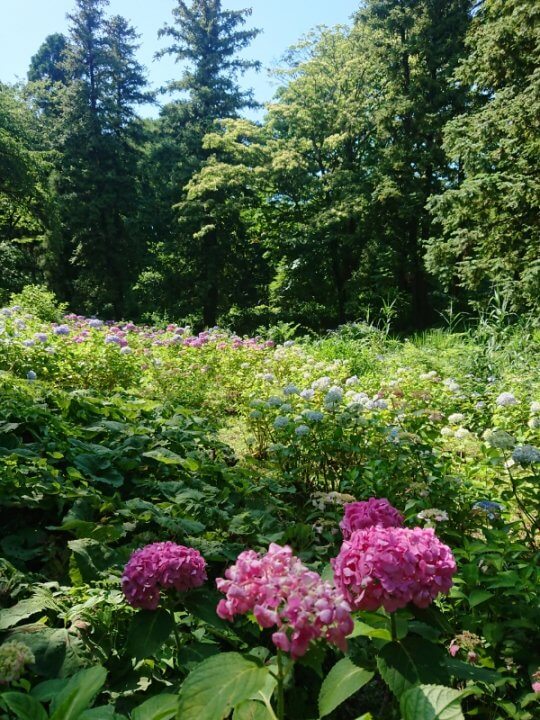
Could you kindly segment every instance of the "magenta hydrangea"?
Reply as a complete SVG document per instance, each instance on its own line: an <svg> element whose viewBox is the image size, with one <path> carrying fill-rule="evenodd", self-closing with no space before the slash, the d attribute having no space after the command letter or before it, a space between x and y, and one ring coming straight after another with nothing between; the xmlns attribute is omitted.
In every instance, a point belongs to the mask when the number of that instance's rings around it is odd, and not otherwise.
<svg viewBox="0 0 540 720"><path fill-rule="evenodd" d="M345 540L349 539L354 531L364 529L375 526L384 527L398 527L402 526L404 519L400 512L390 504L388 500L384 498L371 498L367 501L354 502L346 504L344 508L344 516L340 524L343 536Z"/></svg>
<svg viewBox="0 0 540 720"><path fill-rule="evenodd" d="M273 643L283 651L290 652L292 658L296 659L304 655L312 641L322 638L344 650L346 649L346 637L352 632L353 626L349 605L341 592L336 590L330 583L323 581L317 573L309 570L292 552L289 546L282 547L272 543L267 553L262 556L251 550L245 551L238 556L236 564L226 570L226 579L217 579L217 588L227 596L217 605L217 614L223 619L232 621L234 616L252 612L259 624L265 628L278 627L272 636Z"/></svg>
<svg viewBox="0 0 540 720"><path fill-rule="evenodd" d="M344 541L338 557L332 560L335 583L355 610L375 611L382 606L389 613L412 603L424 609L441 593L447 593L452 585L452 578L456 571L456 564L451 550L437 538L432 528L394 528L372 527L353 532L350 538Z"/></svg>
<svg viewBox="0 0 540 720"><path fill-rule="evenodd" d="M133 607L151 610L155 610L159 603L161 589L165 590L174 589L181 593L200 586L207 580L205 560L197 550L170 542L160 542L148 545L134 552L125 567L122 579L122 588L127 600Z"/></svg>

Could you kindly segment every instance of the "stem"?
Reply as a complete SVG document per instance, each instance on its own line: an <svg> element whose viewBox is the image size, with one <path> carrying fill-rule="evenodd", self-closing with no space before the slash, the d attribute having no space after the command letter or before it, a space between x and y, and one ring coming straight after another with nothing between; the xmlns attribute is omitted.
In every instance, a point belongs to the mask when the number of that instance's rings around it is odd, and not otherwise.
<svg viewBox="0 0 540 720"><path fill-rule="evenodd" d="M278 695L277 700L277 714L278 720L284 720L285 717L284 712L284 684L283 663L283 659L282 652L278 647L277 652L277 665L278 669L277 682L277 691Z"/></svg>
<svg viewBox="0 0 540 720"><path fill-rule="evenodd" d="M393 611L391 614L390 612L391 627L391 631L392 641L397 641L398 639L397 633L397 629L395 613Z"/></svg>
<svg viewBox="0 0 540 720"><path fill-rule="evenodd" d="M174 611L170 606L168 610L170 615L173 622L173 631L175 639L177 650L177 656L174 664L178 669L179 663L179 655L182 649L183 645L182 640L178 631L175 618Z"/></svg>

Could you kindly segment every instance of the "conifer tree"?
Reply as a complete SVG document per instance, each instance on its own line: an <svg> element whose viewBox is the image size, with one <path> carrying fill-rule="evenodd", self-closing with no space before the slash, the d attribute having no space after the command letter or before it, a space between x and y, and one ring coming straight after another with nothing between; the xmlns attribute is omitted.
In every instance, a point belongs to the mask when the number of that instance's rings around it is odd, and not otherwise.
<svg viewBox="0 0 540 720"><path fill-rule="evenodd" d="M102 311L119 317L124 311L140 253L130 228L129 217L135 206L137 191L136 165L139 152L136 145L134 106L147 100L143 70L135 59L136 35L125 20L117 17L107 20L104 13L109 0L76 0L76 11L69 16L71 24L65 64L68 83L64 95L60 126L60 160L56 182L60 214L56 251L62 261L58 265L57 281L63 285L63 294L71 298L76 307L83 310Z"/></svg>
<svg viewBox="0 0 540 720"><path fill-rule="evenodd" d="M221 270L229 249L228 237L218 234L213 219L200 202L187 201L187 185L194 174L200 170L209 154L203 145L203 138L217 119L236 117L241 109L255 106L252 93L243 91L238 84L238 77L250 69L260 67L258 62L238 57L238 53L249 45L260 31L243 27L252 10L224 10L221 0L177 0L173 13L173 23L162 28L160 35L173 41L159 55L172 54L178 62L187 62L188 66L180 78L170 83L167 89L172 92L181 92L183 96L164 109L161 120L161 141L153 157L162 162L160 174L165 180L162 198L156 200L164 208L165 220L160 238L156 238L155 250L162 275L157 284L168 289L158 293L169 307L181 311L178 301L188 293L193 309L200 314L205 325L214 325L220 308L220 296L223 277ZM150 277L153 283L157 278L153 272L140 280ZM169 271L174 268L173 278Z"/></svg>

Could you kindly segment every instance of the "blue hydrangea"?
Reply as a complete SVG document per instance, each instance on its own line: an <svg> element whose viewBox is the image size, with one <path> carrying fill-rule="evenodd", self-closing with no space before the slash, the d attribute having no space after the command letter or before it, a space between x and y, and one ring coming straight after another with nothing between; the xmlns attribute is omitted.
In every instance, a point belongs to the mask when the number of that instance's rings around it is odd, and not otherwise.
<svg viewBox="0 0 540 720"><path fill-rule="evenodd" d="M302 424L295 428L295 434L298 436L305 436L309 434L310 430L308 426L304 424Z"/></svg>
<svg viewBox="0 0 540 720"><path fill-rule="evenodd" d="M525 444L521 446L517 446L512 453L512 459L517 463L523 466L540 463L540 450L532 445Z"/></svg>
<svg viewBox="0 0 540 720"><path fill-rule="evenodd" d="M27 372L27 379L32 382L36 380L37 378L37 374L32 370L31 370Z"/></svg>
<svg viewBox="0 0 540 720"><path fill-rule="evenodd" d="M289 418L285 416L277 416L274 421L273 425L275 429L281 429L285 427L289 424Z"/></svg>

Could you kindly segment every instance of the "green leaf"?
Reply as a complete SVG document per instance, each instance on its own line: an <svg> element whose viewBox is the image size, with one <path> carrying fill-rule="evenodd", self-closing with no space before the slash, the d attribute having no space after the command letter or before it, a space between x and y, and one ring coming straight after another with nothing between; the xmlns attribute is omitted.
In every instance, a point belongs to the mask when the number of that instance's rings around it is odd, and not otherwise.
<svg viewBox="0 0 540 720"><path fill-rule="evenodd" d="M186 459L164 447L160 447L141 454L145 457L151 458L161 463L171 465L185 465Z"/></svg>
<svg viewBox="0 0 540 720"><path fill-rule="evenodd" d="M232 720L274 720L268 709L264 703L252 700L246 700L237 705L234 711Z"/></svg>
<svg viewBox="0 0 540 720"><path fill-rule="evenodd" d="M359 620L355 620L353 631L348 637L353 638L361 636L372 638L377 638L391 641L391 633L386 627L373 627Z"/></svg>
<svg viewBox="0 0 540 720"><path fill-rule="evenodd" d="M461 691L438 685L421 685L406 691L400 699L400 707L403 720L464 720L460 702L470 691Z"/></svg>
<svg viewBox="0 0 540 720"><path fill-rule="evenodd" d="M237 653L232 652L216 655L204 661L191 672L183 683L179 696L178 720L221 720L227 717L232 710L243 701L250 699L259 692L264 692L270 670Z"/></svg>
<svg viewBox="0 0 540 720"><path fill-rule="evenodd" d="M170 636L174 629L174 621L170 613L162 607L154 611L148 610L140 610L133 618L128 633L126 648L127 654L137 660L140 660L151 656L161 647Z"/></svg>
<svg viewBox="0 0 540 720"><path fill-rule="evenodd" d="M452 676L461 680L471 680L477 682L482 682L494 684L504 679L499 673L491 669L473 665L451 657L447 659L446 664Z"/></svg>
<svg viewBox="0 0 540 720"><path fill-rule="evenodd" d="M446 666L447 656L445 651L440 647L418 637L410 636L399 642L387 643L381 650L377 659L377 665L382 677L395 695L399 697L407 690L415 685L433 683L449 683L449 674Z"/></svg>
<svg viewBox="0 0 540 720"><path fill-rule="evenodd" d="M19 601L18 603L10 608L4 609L0 611L0 630L6 630L16 625L22 620L26 619L51 607L51 603L46 596L39 596Z"/></svg>
<svg viewBox="0 0 540 720"><path fill-rule="evenodd" d="M374 673L358 667L348 658L343 658L332 668L322 684L319 696L319 708L320 718L329 714L342 703L359 690L373 678Z"/></svg>
<svg viewBox="0 0 540 720"><path fill-rule="evenodd" d="M0 696L1 701L3 701L9 710L14 713L19 720L47 720L47 715L42 705L34 697L22 693L12 692L8 692Z"/></svg>
<svg viewBox="0 0 540 720"><path fill-rule="evenodd" d="M473 590L468 597L468 601L471 608L473 608L479 605L492 597L494 594L484 590Z"/></svg>
<svg viewBox="0 0 540 720"><path fill-rule="evenodd" d="M178 695L164 694L150 698L132 711L131 716L131 720L169 720L175 717L178 707Z"/></svg>
<svg viewBox="0 0 540 720"><path fill-rule="evenodd" d="M125 716L117 714L113 705L108 705L106 706L101 706L84 711L79 717L78 720L124 720Z"/></svg>
<svg viewBox="0 0 540 720"><path fill-rule="evenodd" d="M37 625L24 625L15 628L9 635L9 640L19 640L27 645L35 656L35 663L31 668L39 675L50 678L58 675L66 659L68 634L67 630L58 630Z"/></svg>
<svg viewBox="0 0 540 720"><path fill-rule="evenodd" d="M50 720L80 720L80 715L91 706L104 684L107 676L107 671L102 666L96 666L88 669L82 670L72 676L67 684L54 700L54 710L51 715Z"/></svg>

